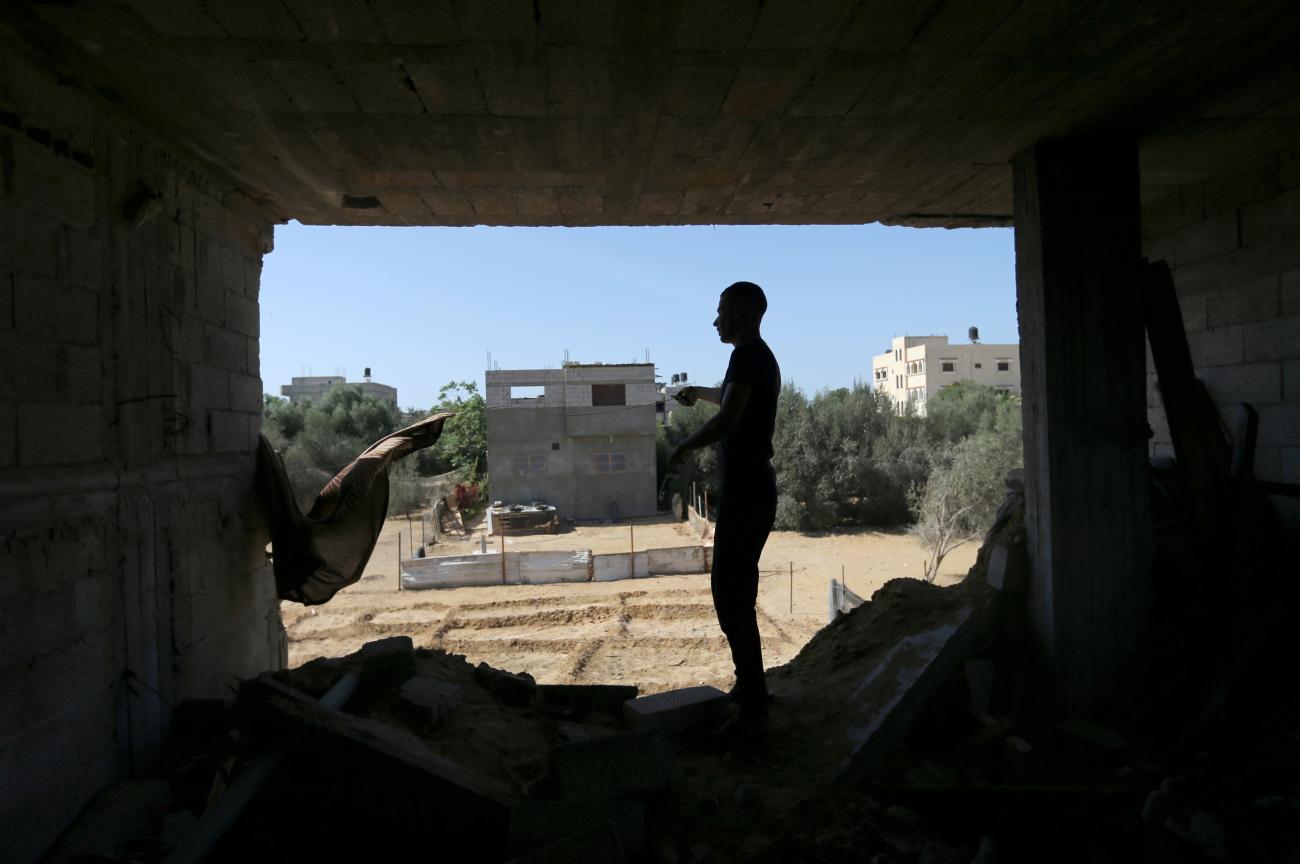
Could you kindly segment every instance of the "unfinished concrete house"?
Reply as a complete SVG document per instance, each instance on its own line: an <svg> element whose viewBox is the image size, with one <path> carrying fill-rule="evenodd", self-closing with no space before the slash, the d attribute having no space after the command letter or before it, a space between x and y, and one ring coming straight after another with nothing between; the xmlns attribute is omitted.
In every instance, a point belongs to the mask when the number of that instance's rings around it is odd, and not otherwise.
<svg viewBox="0 0 1300 864"><path fill-rule="evenodd" d="M556 506L561 518L587 520L647 516L656 513L656 463L655 442L657 390L653 364L586 364L566 361L559 369L523 370L488 370L485 374L489 474L493 498L507 504L527 504L537 500Z"/></svg>
<svg viewBox="0 0 1300 864"><path fill-rule="evenodd" d="M489 0L80 0L56 3L13 1L0 6L0 793L0 860L37 861L101 788L156 771L184 704L229 696L234 682L283 665L286 648L253 485L263 388L259 366L259 275L277 223L439 226L885 223L920 228L1014 226L1024 407L1027 589L1017 596L1056 716L1110 717L1129 673L1151 656L1185 656L1188 645L1155 629L1161 595L1154 581L1149 456L1175 455L1196 500L1200 560L1224 563L1198 592L1243 591L1282 611L1287 595L1263 568L1233 569L1231 553L1256 521L1215 504L1230 472L1189 377L1194 370L1225 418L1243 401L1254 406L1254 435L1236 438L1235 482L1268 506L1294 541L1300 520L1292 485L1300 482L1300 79L1297 12L1287 0L1040 3L990 0L662 3ZM1174 297L1142 258L1168 265L1182 319L1167 314ZM739 807L728 787L717 824Z"/></svg>

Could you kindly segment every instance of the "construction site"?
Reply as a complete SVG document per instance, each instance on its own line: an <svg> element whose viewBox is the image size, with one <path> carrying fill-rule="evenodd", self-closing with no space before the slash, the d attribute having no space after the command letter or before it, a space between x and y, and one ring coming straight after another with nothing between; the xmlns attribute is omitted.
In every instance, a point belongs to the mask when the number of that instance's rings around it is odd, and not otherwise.
<svg viewBox="0 0 1300 864"><path fill-rule="evenodd" d="M0 261L0 861L310 861L433 855L451 860L720 862L1295 861L1300 854L1300 698L1282 669L1294 652L1300 502L1300 13L1285 2L745 1L722 4L477 0L18 1L0 7ZM448 414L426 418L359 453L302 512L262 428L259 294L263 260L287 221L370 226L844 224L1014 229L1025 460L993 525L933 583L918 578L915 546L870 572L831 537L775 537L761 566L758 611L773 699L763 734L721 743L712 732L731 709L724 643L709 612L707 532L689 521L646 525L642 539L571 532L464 554L463 570L391 552L387 466L438 439ZM883 558L900 537L849 538Z"/></svg>

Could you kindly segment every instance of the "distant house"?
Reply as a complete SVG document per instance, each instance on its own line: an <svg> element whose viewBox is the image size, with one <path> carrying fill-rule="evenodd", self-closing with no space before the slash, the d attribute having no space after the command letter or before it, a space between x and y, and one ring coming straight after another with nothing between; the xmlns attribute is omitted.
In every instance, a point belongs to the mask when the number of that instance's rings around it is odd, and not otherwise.
<svg viewBox="0 0 1300 864"><path fill-rule="evenodd" d="M659 397L652 364L565 364L559 369L523 370L493 370L486 372L488 467L493 498L510 504L540 501L557 506L563 518L594 519L651 515L656 512L656 403Z"/></svg>
<svg viewBox="0 0 1300 864"><path fill-rule="evenodd" d="M291 384L281 386L281 395L289 399L290 403L301 403L320 399L334 387L348 383L343 376L310 376L298 377L291 378ZM366 368L364 380L359 382L352 382L352 386L358 386L362 393L386 402L394 407L397 407L397 391L395 387L372 381L369 368Z"/></svg>
<svg viewBox="0 0 1300 864"><path fill-rule="evenodd" d="M891 395L900 414L910 403L918 414L924 415L927 400L943 388L959 381L968 380L1020 393L1019 344L950 344L946 335L894 337L889 351L874 356L872 360L874 389Z"/></svg>

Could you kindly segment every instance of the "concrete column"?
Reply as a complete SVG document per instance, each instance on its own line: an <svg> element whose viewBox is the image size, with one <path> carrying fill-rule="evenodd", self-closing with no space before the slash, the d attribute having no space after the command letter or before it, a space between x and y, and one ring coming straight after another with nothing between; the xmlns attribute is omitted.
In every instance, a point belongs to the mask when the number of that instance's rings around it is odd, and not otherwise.
<svg viewBox="0 0 1300 864"><path fill-rule="evenodd" d="M1060 708L1071 714L1104 715L1119 691L1141 639L1148 594L1150 534L1147 479L1144 336L1138 292L1140 249L1138 150L1133 138L1045 139L1017 156L1014 163L1014 207L1018 314L1020 326L1026 480L1026 523L1032 567L1030 614L1054 674Z"/></svg>

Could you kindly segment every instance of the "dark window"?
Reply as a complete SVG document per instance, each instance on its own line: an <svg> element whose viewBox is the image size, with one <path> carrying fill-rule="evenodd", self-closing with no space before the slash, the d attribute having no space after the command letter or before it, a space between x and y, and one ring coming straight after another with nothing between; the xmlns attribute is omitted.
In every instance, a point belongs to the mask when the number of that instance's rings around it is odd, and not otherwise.
<svg viewBox="0 0 1300 864"><path fill-rule="evenodd" d="M955 371L955 362L951 361L941 361L941 371L947 373L951 373Z"/></svg>
<svg viewBox="0 0 1300 864"><path fill-rule="evenodd" d="M603 452L594 453L592 457L592 468L594 473L621 473L626 472L626 453L621 451Z"/></svg>
<svg viewBox="0 0 1300 864"><path fill-rule="evenodd" d="M592 384L592 406L622 406L626 404L625 384Z"/></svg>
<svg viewBox="0 0 1300 864"><path fill-rule="evenodd" d="M516 456L512 457L512 468L516 473L523 474L543 473L546 468L546 459L545 454L527 454L529 455Z"/></svg>
<svg viewBox="0 0 1300 864"><path fill-rule="evenodd" d="M975 363L974 364L974 368L977 369L981 369L982 367L982 363L977 362Z"/></svg>
<svg viewBox="0 0 1300 864"><path fill-rule="evenodd" d="M1010 366L1009 361L997 361L997 371L1004 372L1009 371Z"/></svg>
<svg viewBox="0 0 1300 864"><path fill-rule="evenodd" d="M551 442L551 451L558 451L560 448L559 442Z"/></svg>

